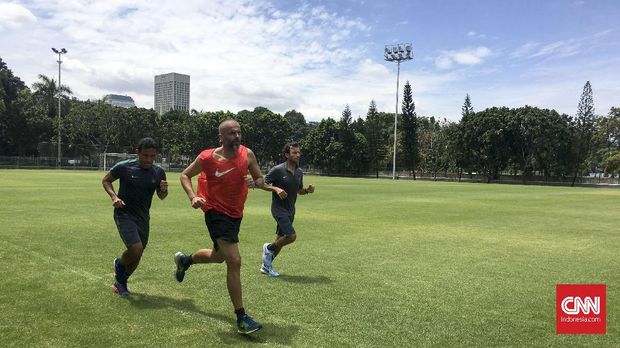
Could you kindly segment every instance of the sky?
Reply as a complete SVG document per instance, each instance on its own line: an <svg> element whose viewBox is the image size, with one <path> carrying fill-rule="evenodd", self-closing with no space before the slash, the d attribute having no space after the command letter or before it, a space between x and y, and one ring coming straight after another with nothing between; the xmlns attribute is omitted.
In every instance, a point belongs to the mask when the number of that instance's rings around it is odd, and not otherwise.
<svg viewBox="0 0 620 348"><path fill-rule="evenodd" d="M380 110L393 113L396 106L397 64L384 59L384 46L411 42L415 58L400 64L399 111L404 83L410 81L418 115L459 121L465 96L469 94L475 111L495 106L519 107L529 105L574 115L586 80L591 82L596 112L605 116L613 105L620 108L620 4L615 0L407 0L334 0L330 1L260 0L112 0L102 1L62 0L0 1L0 57L29 87L42 74L58 79L58 62L50 47L68 49L62 64L62 84L68 85L79 99L99 99L108 94L130 95L139 107L153 108L154 75L175 72L191 75L190 107L199 111L239 111L262 106L281 114L293 109L303 113L308 122L330 117L338 119L348 104L354 117L365 115L372 99Z"/></svg>

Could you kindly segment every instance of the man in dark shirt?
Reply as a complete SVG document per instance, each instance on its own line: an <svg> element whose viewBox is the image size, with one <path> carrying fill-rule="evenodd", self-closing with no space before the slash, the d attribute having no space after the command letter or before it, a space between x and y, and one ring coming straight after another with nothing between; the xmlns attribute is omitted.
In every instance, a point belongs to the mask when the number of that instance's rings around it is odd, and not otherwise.
<svg viewBox="0 0 620 348"><path fill-rule="evenodd" d="M276 257L284 246L293 243L296 239L296 232L293 225L297 195L304 195L309 193L313 193L315 189L313 185L303 188L303 172L299 167L299 163L301 155L300 146L296 143L287 143L282 150L286 161L273 167L265 177L265 183L262 188L272 192L272 198L271 211L273 216L276 221L276 240L272 243L265 243L263 246L262 264L260 268L261 272L270 276L277 276L280 274L274 270L272 266L273 259Z"/></svg>
<svg viewBox="0 0 620 348"><path fill-rule="evenodd" d="M102 181L104 189L110 196L114 209L114 219L120 235L126 247L121 257L114 259L115 279L113 290L121 296L126 296L130 293L127 288L127 280L137 267L148 242L149 234L149 223L150 217L149 213L153 195L156 190L159 198L163 200L168 194L168 186L164 170L153 163L157 154L155 140L147 137L138 142L137 151L138 158L119 162L105 175ZM120 187L117 195L112 184L116 179L120 179Z"/></svg>

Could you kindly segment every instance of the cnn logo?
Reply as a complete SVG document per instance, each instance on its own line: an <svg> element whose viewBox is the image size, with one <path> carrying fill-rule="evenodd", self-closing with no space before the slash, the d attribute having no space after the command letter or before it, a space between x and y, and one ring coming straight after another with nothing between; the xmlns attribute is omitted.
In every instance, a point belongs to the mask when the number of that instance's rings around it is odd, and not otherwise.
<svg viewBox="0 0 620 348"><path fill-rule="evenodd" d="M606 334L606 285L602 284L558 284L556 287L556 334Z"/></svg>
<svg viewBox="0 0 620 348"><path fill-rule="evenodd" d="M594 297L594 300L590 297L586 297L583 299L579 297L574 297L570 296L563 299L561 305L563 312L569 315L575 315L581 313L586 314L590 314L590 310L595 314L600 314L600 297Z"/></svg>

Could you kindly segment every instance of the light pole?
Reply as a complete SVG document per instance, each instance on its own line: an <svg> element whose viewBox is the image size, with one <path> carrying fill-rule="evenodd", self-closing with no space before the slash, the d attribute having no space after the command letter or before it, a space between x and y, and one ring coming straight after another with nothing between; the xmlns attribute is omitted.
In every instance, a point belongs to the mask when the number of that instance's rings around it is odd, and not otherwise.
<svg viewBox="0 0 620 348"><path fill-rule="evenodd" d="M58 126L58 147L57 168L60 169L61 165L61 89L61 63L62 65L61 55L67 53L67 51L64 47L60 50L55 49L57 48L52 48L53 52L58 54L58 88L57 92L58 102L58 115L57 119L58 123L57 128Z"/></svg>
<svg viewBox="0 0 620 348"><path fill-rule="evenodd" d="M412 44L410 43L403 43L405 44L385 45L384 56L386 61L393 62L397 62L397 74L396 103L394 125L394 133L393 156L393 168L392 179L394 180L396 177L396 156L397 134L398 99L399 86L399 82L400 62L413 59Z"/></svg>

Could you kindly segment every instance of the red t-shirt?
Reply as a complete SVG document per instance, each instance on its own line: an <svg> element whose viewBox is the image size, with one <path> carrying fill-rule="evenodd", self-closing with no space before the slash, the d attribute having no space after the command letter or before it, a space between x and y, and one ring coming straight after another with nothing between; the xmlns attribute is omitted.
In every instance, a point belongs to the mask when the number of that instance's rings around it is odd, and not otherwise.
<svg viewBox="0 0 620 348"><path fill-rule="evenodd" d="M205 212L212 209L225 214L233 218L242 218L244 206L247 197L248 189L245 179L248 172L247 148L241 144L237 153L234 158L223 161L213 156L215 148L208 149L201 152L199 156L202 166L202 170L198 178L198 183L197 194L201 197L205 198L206 203L202 208Z"/></svg>

